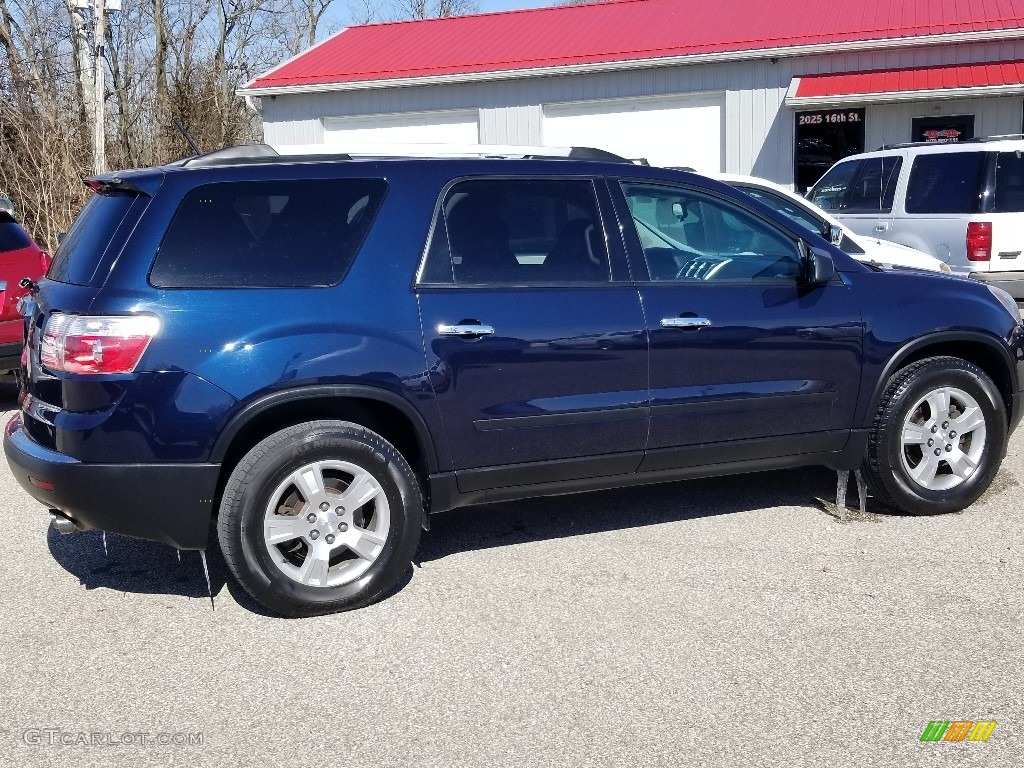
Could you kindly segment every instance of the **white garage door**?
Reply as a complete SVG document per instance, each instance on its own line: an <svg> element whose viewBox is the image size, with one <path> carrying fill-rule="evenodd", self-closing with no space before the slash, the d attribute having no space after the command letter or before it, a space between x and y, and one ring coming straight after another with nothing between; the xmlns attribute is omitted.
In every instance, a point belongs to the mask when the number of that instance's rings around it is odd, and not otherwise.
<svg viewBox="0 0 1024 768"><path fill-rule="evenodd" d="M479 143L478 114L476 110L453 111L324 118L324 138L327 145L340 147L345 144L418 143L444 143L475 144Z"/></svg>
<svg viewBox="0 0 1024 768"><path fill-rule="evenodd" d="M593 146L630 158L645 158L653 165L691 167L702 173L720 172L722 168L723 94L710 95L611 100L545 105L542 140L546 146Z"/></svg>

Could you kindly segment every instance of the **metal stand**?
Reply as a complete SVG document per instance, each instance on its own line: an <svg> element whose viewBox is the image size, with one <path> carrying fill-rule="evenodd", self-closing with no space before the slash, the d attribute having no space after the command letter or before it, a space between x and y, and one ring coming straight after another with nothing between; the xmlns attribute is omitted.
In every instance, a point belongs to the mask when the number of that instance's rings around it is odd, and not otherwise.
<svg viewBox="0 0 1024 768"><path fill-rule="evenodd" d="M840 520L845 521L847 514L846 499L849 476L850 472L846 470L837 471L837 486L836 505L839 510L840 516ZM858 494L859 508L860 515L864 516L866 512L867 489L866 482L863 478L861 471L857 469L854 474Z"/></svg>
<svg viewBox="0 0 1024 768"><path fill-rule="evenodd" d="M212 588L205 551L206 550L199 550L205 576L208 587L208 592L210 597L212 610L215 610L215 606L212 592Z"/></svg>

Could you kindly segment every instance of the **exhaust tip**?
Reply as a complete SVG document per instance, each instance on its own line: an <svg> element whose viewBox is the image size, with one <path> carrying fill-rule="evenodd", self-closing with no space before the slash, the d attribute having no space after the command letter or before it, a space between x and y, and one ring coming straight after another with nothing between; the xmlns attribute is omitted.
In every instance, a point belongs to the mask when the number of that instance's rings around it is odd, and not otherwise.
<svg viewBox="0 0 1024 768"><path fill-rule="evenodd" d="M63 535L79 532L85 529L79 523L57 511L51 509L51 527L59 533Z"/></svg>

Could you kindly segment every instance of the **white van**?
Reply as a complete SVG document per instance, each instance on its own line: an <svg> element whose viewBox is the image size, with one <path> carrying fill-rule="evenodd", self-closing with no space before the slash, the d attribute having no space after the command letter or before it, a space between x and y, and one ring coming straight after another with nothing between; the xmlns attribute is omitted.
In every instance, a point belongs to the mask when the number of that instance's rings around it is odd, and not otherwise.
<svg viewBox="0 0 1024 768"><path fill-rule="evenodd" d="M919 249L947 263L953 272L1000 286L1019 301L1024 301L1024 139L1017 136L976 139L959 143L935 144L928 143L897 145L847 158L835 164L808 193L809 199L857 233L880 238Z"/></svg>
<svg viewBox="0 0 1024 768"><path fill-rule="evenodd" d="M867 237L854 233L826 212L782 186L761 178L730 174L716 174L712 176L748 194L799 224L824 237L848 254L859 260L891 267L903 267L948 273L951 271L947 264L921 251L872 236Z"/></svg>

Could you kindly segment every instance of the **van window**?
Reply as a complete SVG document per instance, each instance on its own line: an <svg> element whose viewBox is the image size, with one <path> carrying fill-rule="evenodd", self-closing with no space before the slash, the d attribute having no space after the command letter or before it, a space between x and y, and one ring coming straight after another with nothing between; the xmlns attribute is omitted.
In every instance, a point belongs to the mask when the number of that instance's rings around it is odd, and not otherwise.
<svg viewBox="0 0 1024 768"><path fill-rule="evenodd" d="M708 195L698 190L665 185L628 182L622 186L651 279L657 281L792 281L800 275L802 266L800 254L795 239L730 201Z"/></svg>
<svg viewBox="0 0 1024 768"><path fill-rule="evenodd" d="M822 209L841 211L845 213L887 213L891 211L902 161L902 156L892 155L854 160L834 166L818 183L812 192L812 201Z"/></svg>
<svg viewBox="0 0 1024 768"><path fill-rule="evenodd" d="M913 161L906 194L905 209L907 213L976 213L980 210L982 181L984 175L986 152L942 152L918 155Z"/></svg>
<svg viewBox="0 0 1024 768"><path fill-rule="evenodd" d="M1024 159L1021 152L1002 152L998 154L996 168L995 191L993 206L993 212L1024 212Z"/></svg>
<svg viewBox="0 0 1024 768"><path fill-rule="evenodd" d="M386 182L381 179L325 179L218 183L197 187L186 195L168 229L150 273L150 282L158 288L296 287L331 286L341 281L356 255L384 197Z"/></svg>
<svg viewBox="0 0 1024 768"><path fill-rule="evenodd" d="M60 282L81 285L91 285L100 262L119 228L137 199L137 195L120 193L108 194L95 193L90 199L59 246L54 256L54 260L47 274L48 279Z"/></svg>
<svg viewBox="0 0 1024 768"><path fill-rule="evenodd" d="M421 283L449 283L473 285L526 285L542 283L607 283L610 279L605 235L592 181L565 179L475 179L456 183L446 195L436 223Z"/></svg>

